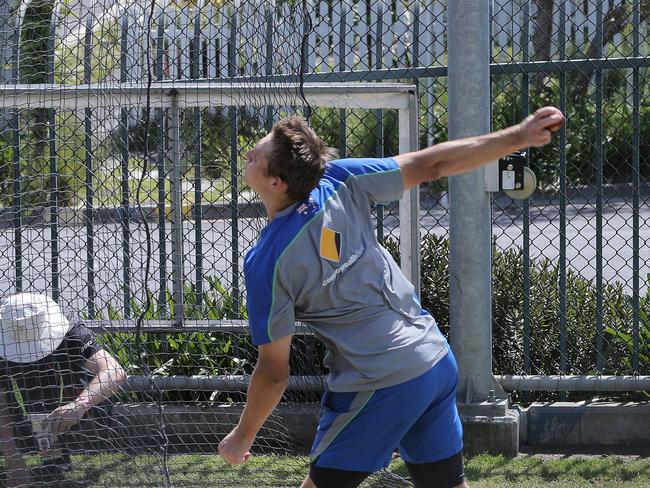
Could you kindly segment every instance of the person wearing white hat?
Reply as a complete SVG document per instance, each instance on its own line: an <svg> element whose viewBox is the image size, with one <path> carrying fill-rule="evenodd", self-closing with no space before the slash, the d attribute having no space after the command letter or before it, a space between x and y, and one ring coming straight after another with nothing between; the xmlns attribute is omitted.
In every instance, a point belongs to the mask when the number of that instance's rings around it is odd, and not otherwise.
<svg viewBox="0 0 650 488"><path fill-rule="evenodd" d="M58 436L78 424L87 412L117 391L126 378L126 373L113 357L101 347L90 330L79 324L71 325L53 300L42 294L20 293L3 298L0 302L0 451L4 454L7 473L7 488L34 486L34 477L21 454L17 425L30 424L33 441L26 443L43 456L43 468L41 474L66 465L69 461Z"/></svg>

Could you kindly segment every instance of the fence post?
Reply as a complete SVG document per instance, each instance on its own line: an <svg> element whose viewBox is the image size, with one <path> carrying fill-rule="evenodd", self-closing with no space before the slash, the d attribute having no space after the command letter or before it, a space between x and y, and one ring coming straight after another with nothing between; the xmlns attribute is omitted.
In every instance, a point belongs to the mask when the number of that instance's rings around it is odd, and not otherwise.
<svg viewBox="0 0 650 488"><path fill-rule="evenodd" d="M420 297L420 261L419 257L420 245L419 194L420 186L406 191L399 202L399 213L401 270L414 286L416 294ZM409 98L409 110L399 110L399 154L414 151L418 149L419 110L417 88Z"/></svg>
<svg viewBox="0 0 650 488"><path fill-rule="evenodd" d="M60 285L59 220L59 193L58 150L56 116L57 112L55 108L47 109L47 119L49 143L50 181L50 197L48 202L49 212L50 243L51 257L50 265L51 269L51 298L58 302L60 293ZM50 20L47 44L47 82L53 85L56 81L55 70L55 43L58 15L61 1L59 0L54 5Z"/></svg>
<svg viewBox="0 0 650 488"><path fill-rule="evenodd" d="M13 195L12 199L13 211L12 222L14 234L14 259L15 277L14 286L16 292L23 292L23 249L22 240L23 236L22 231L22 208L20 150L20 112L18 108L13 108L10 113L10 122L12 133L12 167ZM20 83L19 74L19 58L20 32L23 18L18 11L15 15L15 23L12 36L7 38L7 42L11 47L11 71L8 78L4 78L3 82L10 81L15 84Z"/></svg>
<svg viewBox="0 0 650 488"><path fill-rule="evenodd" d="M129 112L127 108L120 108L120 124L121 138L120 157L121 179L121 208L120 219L122 235L123 282L124 318L131 318L131 300L132 296L131 283L131 250L130 241L131 237L130 220L131 213L130 204L129 171ZM127 36L130 24L127 14L124 14L121 24L120 51L120 83L125 83L128 79L127 54L129 49ZM136 194L136 203L138 197Z"/></svg>
<svg viewBox="0 0 650 488"><path fill-rule="evenodd" d="M167 261L166 208L166 183L167 179L166 166L166 131L168 122L165 109L161 108L155 108L155 124L158 134L156 162L158 177L157 185L158 189L157 201L158 217L158 232L159 280L158 300L161 317L167 317L167 272L166 265ZM166 19L164 7L157 10L156 23L156 58L154 73L154 79L159 82L164 79L166 54L164 45L165 39Z"/></svg>
<svg viewBox="0 0 650 488"><path fill-rule="evenodd" d="M202 189L202 161L203 157L202 144L203 131L202 122L202 108L197 106L194 110L194 123L196 132L196 136L194 142L194 198L193 213L195 232L195 283L196 305L201 308L203 302L203 283L204 275L203 254L202 203L203 194ZM198 2L194 12L194 46L192 63L195 69L189 71L193 74L193 78L202 78L202 70L200 69L201 55L201 14L203 6L203 2Z"/></svg>
<svg viewBox="0 0 650 488"><path fill-rule="evenodd" d="M238 170L239 146L238 142L239 126L239 107L230 106L227 110L230 128L230 160L231 178L230 182L231 188L231 253L232 273L231 286L233 303L232 307L239 319L240 301L241 297L239 269L239 210L238 206L239 196L239 177ZM232 79L240 74L239 37L240 36L238 10L233 9L229 20L230 27L228 45L228 67L227 76Z"/></svg>
<svg viewBox="0 0 650 488"><path fill-rule="evenodd" d="M457 358L460 372L458 395L463 404L481 402L495 396L506 396L492 375L491 294L491 207L490 196L485 190L484 168L473 172L449 178L450 206L450 309L451 343ZM489 2L476 2L469 0L456 0L448 4L448 60L449 140L486 133L490 131L490 75Z"/></svg>
<svg viewBox="0 0 650 488"><path fill-rule="evenodd" d="M94 197L94 173L92 139L92 120L93 110L89 108L84 108L84 142L85 180L86 194L84 211L87 237L86 242L87 276L87 302L88 314L92 319L96 318L95 300L96 296L95 279L95 226L93 217ZM92 62L91 64L93 18L89 15L85 23L83 68L84 66L83 84L92 84Z"/></svg>
<svg viewBox="0 0 650 488"><path fill-rule="evenodd" d="M170 191L171 195L172 258L173 300L174 305L173 320L175 326L182 326L184 315L183 290L184 280L183 232L182 191L181 145L180 134L180 110L178 102L178 94L174 89L171 93L170 121L171 171Z"/></svg>

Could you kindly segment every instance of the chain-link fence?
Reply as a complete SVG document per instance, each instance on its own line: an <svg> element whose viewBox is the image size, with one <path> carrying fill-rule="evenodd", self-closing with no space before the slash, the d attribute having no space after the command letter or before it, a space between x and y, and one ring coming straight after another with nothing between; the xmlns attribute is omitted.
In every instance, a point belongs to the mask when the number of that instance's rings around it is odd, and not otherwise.
<svg viewBox="0 0 650 488"><path fill-rule="evenodd" d="M261 486L258 477L265 472L263 486L295 486L306 471L307 457L257 467L247 479L233 475L219 462L206 467L203 456L235 424L256 354L247 337L243 259L265 224L264 209L242 181L244 155L282 115L304 113L320 135L344 157L393 155L399 152L399 111L386 108L360 109L309 106L301 91L301 82L403 82L418 86L421 148L447 139L447 10L445 2L365 0L360 1L123 3L34 0L0 5L2 88L26 85L23 93L4 91L0 146L0 297L19 291L46 293L58 301L69 316L85 321L132 378L113 405L113 423L101 442L72 449L78 481L110 486L123 484L178 485ZM540 105L555 104L567 115L567 124L549 147L528 153L528 163L539 177L538 192L523 203L498 194L493 197L493 362L495 374L648 374L650 318L648 239L643 230L648 218L648 53L646 1L499 0L492 2L492 119L495 130L517 122ZM449 225L447 181L427 183L420 191L421 302L449 332ZM307 334L295 343L292 370L297 378L285 398L287 404L255 446L259 453L306 453L312 432L296 432L297 416L316 420L319 389L321 347ZM207 95L208 102L172 107L160 103L163 84L195 87L196 98L206 82L240 87L240 104L230 103L223 91ZM398 256L401 231L398 206L376 208L377 236ZM48 90L41 83L57 86L50 108L23 102ZM254 104L241 93L259 86L275 87ZM373 486L401 485L399 479L384 473ZM75 107L75 96L95 100L92 107ZM89 456L92 451L117 453L113 457Z"/></svg>
<svg viewBox="0 0 650 488"><path fill-rule="evenodd" d="M648 221L648 155L643 142L647 118L648 74L647 2L597 2L538 1L515 3L498 2L493 5L493 118L495 126L506 126L542 105L555 104L567 115L567 123L551 146L529 151L529 163L539 177L539 190L534 197L521 203L494 198L494 350L495 370L503 374L648 374L647 350L648 312L648 243L644 230Z"/></svg>

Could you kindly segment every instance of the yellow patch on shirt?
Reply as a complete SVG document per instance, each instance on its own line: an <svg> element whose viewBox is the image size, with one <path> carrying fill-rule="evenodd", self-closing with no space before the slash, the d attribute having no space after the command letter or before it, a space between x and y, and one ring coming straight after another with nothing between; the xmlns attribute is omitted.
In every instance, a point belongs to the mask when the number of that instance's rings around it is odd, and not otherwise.
<svg viewBox="0 0 650 488"><path fill-rule="evenodd" d="M340 258L341 244L341 235L340 233L326 227L323 227L321 232L320 249L320 256L331 261L339 262Z"/></svg>

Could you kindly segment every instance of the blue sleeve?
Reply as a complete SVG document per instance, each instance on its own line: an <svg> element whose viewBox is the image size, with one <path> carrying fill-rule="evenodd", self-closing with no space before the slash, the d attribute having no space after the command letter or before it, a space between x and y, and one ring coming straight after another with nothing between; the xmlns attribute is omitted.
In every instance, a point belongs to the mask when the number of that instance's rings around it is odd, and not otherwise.
<svg viewBox="0 0 650 488"><path fill-rule="evenodd" d="M368 197L373 205L378 204L386 204L399 200L403 194L404 188L403 181L399 165L393 158L360 158L356 159L348 159L333 161L332 164L354 176L353 181L347 183L353 185L365 193Z"/></svg>
<svg viewBox="0 0 650 488"><path fill-rule="evenodd" d="M269 257L260 255L254 261L254 265L247 268L245 263L245 275L247 291L247 302L249 326L253 344L260 345L269 343L293 333L295 329L295 314L293 301L280 281L275 268L275 260Z"/></svg>

